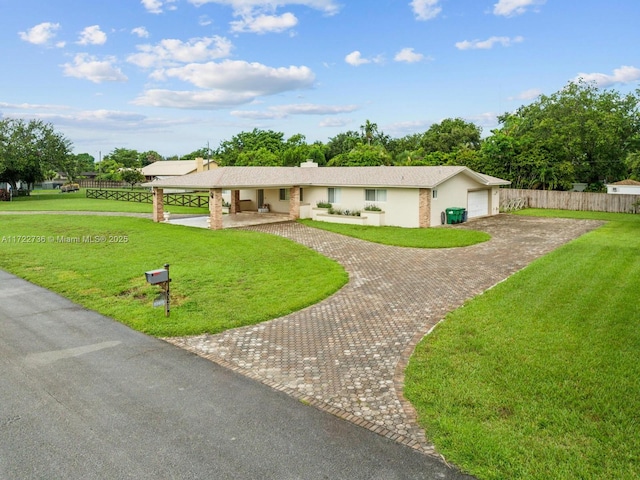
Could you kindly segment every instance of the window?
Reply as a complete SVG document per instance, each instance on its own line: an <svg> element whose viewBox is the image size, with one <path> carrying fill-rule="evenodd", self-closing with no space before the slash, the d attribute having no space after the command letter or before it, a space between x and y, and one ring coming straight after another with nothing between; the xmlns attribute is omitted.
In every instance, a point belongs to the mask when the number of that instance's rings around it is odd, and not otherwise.
<svg viewBox="0 0 640 480"><path fill-rule="evenodd" d="M365 189L365 200L372 202L386 202L387 198L387 193L386 189Z"/></svg>
<svg viewBox="0 0 640 480"><path fill-rule="evenodd" d="M335 188L332 187L328 188L328 202L333 204L334 203L340 203L341 197L341 189L339 188Z"/></svg>
<svg viewBox="0 0 640 480"><path fill-rule="evenodd" d="M283 188L281 190L280 188L279 199L282 201L288 201L290 198L290 194L289 189Z"/></svg>
<svg viewBox="0 0 640 480"><path fill-rule="evenodd" d="M438 190L434 189L432 191L432 197L433 199L437 199L437 191Z"/></svg>

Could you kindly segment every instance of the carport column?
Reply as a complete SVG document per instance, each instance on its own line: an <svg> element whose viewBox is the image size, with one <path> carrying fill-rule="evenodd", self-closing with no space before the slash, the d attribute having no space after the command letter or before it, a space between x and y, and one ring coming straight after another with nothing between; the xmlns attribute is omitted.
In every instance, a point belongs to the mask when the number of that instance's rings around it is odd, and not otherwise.
<svg viewBox="0 0 640 480"><path fill-rule="evenodd" d="M210 225L210 229L217 230L222 229L222 214L222 189L217 188L215 189L209 189L209 203Z"/></svg>
<svg viewBox="0 0 640 480"><path fill-rule="evenodd" d="M431 221L430 223L431 215L431 189L424 189L420 188L419 191L419 228L427 228L431 226Z"/></svg>
<svg viewBox="0 0 640 480"><path fill-rule="evenodd" d="M290 195L289 218L292 220L296 220L300 218L300 186L294 186L290 188Z"/></svg>
<svg viewBox="0 0 640 480"><path fill-rule="evenodd" d="M163 189L154 187L153 190L153 222L164 222L164 214L163 193Z"/></svg>
<svg viewBox="0 0 640 480"><path fill-rule="evenodd" d="M231 214L235 214L241 212L240 203L240 191L238 190L232 190L231 193L231 204L229 212Z"/></svg>

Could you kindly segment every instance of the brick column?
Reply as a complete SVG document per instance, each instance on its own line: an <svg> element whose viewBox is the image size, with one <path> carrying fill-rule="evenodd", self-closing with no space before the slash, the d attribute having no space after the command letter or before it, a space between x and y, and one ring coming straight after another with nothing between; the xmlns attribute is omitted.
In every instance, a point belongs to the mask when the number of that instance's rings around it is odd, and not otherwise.
<svg viewBox="0 0 640 480"><path fill-rule="evenodd" d="M431 197L432 189L419 189L419 228L427 228L431 226Z"/></svg>
<svg viewBox="0 0 640 480"><path fill-rule="evenodd" d="M290 188L290 195L289 218L292 220L296 220L300 218L300 186L295 186Z"/></svg>
<svg viewBox="0 0 640 480"><path fill-rule="evenodd" d="M223 219L222 206L222 189L209 189L209 203L210 225L210 229L218 230L223 228L222 217Z"/></svg>
<svg viewBox="0 0 640 480"><path fill-rule="evenodd" d="M240 203L240 191L238 190L232 190L231 193L231 204L229 212L231 214L235 214L241 212Z"/></svg>
<svg viewBox="0 0 640 480"><path fill-rule="evenodd" d="M164 214L163 189L154 187L153 190L153 222L164 222Z"/></svg>

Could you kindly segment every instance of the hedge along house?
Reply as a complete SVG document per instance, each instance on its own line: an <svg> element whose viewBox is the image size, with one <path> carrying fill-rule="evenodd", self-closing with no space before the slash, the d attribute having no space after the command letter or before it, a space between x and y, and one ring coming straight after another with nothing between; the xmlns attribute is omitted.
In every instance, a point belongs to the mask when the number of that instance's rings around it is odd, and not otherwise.
<svg viewBox="0 0 640 480"><path fill-rule="evenodd" d="M157 222L162 221L164 212L162 200L164 189L177 189L209 191L210 229L222 229L223 202L230 202L230 215L245 211L265 211L286 214L291 220L309 218L316 220L369 225L384 225L414 228L435 226L442 223L442 213L449 207L466 207L469 218L499 214L499 187L511 182L475 172L464 166L431 166L321 167L310 161L299 167L219 167L212 170L183 176L158 179L143 186L153 187L154 197L153 219ZM319 202L330 203L336 209L362 212L359 216L329 215L327 211L316 207ZM368 211L364 208L371 205L378 207L380 212Z"/></svg>

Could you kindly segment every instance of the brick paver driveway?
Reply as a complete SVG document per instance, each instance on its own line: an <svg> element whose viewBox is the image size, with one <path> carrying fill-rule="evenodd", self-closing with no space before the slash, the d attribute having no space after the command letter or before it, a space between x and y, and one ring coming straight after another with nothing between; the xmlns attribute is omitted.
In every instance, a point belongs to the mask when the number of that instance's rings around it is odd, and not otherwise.
<svg viewBox="0 0 640 480"><path fill-rule="evenodd" d="M333 296L304 310L258 325L236 329L219 334L166 339L171 342L362 426L428 453L434 452L416 421L414 409L403 397L403 372L417 342L447 313L524 267L535 259L565 243L599 226L602 222L582 220L535 218L502 215L473 221L457 227L487 231L493 236L489 242L464 248L442 249L399 248L375 244L311 228L292 222L251 227L256 230L290 238L340 262L349 273L350 282Z"/></svg>

